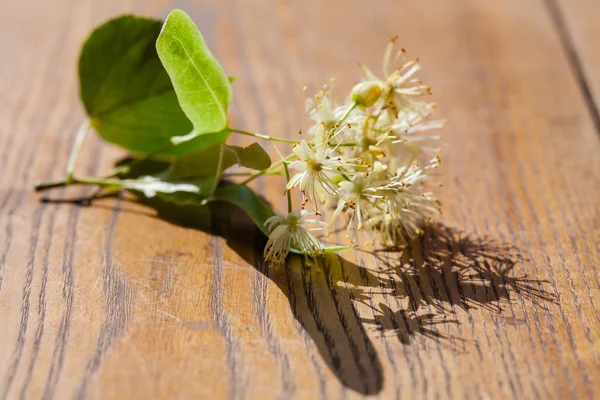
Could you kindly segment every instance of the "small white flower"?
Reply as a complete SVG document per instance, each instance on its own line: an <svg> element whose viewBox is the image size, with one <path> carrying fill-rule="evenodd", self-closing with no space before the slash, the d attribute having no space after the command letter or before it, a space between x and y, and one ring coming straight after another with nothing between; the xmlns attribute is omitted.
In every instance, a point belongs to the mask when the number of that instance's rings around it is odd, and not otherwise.
<svg viewBox="0 0 600 400"><path fill-rule="evenodd" d="M399 168L394 176L379 186L373 186L368 189L375 196L381 199L380 208L381 212L372 216L368 222L369 227L378 228L384 242L390 245L396 244L407 236L412 239L423 232L417 224L418 219L429 213L439 212L439 202L428 193L424 193L411 189L412 186L425 180L427 176L417 164L416 162L407 167Z"/></svg>
<svg viewBox="0 0 600 400"><path fill-rule="evenodd" d="M303 139L300 144L294 146L292 151L298 159L289 164L289 168L300 171L290 179L286 187L286 191L299 186L303 196L303 207L308 201L317 206L317 201L323 203L328 195L337 196L339 192L336 184L332 181L332 177L335 173L339 173L338 168L344 165L344 160L334 154L335 148L330 147L324 125L321 122L318 126L314 142L311 146Z"/></svg>
<svg viewBox="0 0 600 400"><path fill-rule="evenodd" d="M354 149L354 156L368 165L372 164L377 160L385 156L390 151L389 147L396 138L392 131L383 129L377 126L378 115L368 115L365 119L360 128L355 130L353 140L357 145Z"/></svg>
<svg viewBox="0 0 600 400"><path fill-rule="evenodd" d="M293 147L294 160L288 164L290 169L298 172L287 183L286 192L298 186L303 196L302 209L309 202L316 206L328 200L337 205L331 219L333 225L342 216L346 217L346 237L353 241L359 240L366 244L373 243L374 235L379 233L386 244L395 245L421 233L420 223L431 213L439 211L440 205L426 189L428 180L439 163L439 137L429 131L442 127L444 122L430 120L435 105L417 98L431 91L414 76L421 69L417 60L406 62L403 50L394 54L395 37L388 45L384 56L383 79L378 77L362 65L366 78L353 87L344 106L335 107L326 86L313 98L306 101L306 112L315 125L308 130L311 136ZM266 251L272 259L281 259L284 246L274 243L288 228L277 227ZM400 68L392 69L398 58L405 62ZM281 224L285 217L277 220Z"/></svg>
<svg viewBox="0 0 600 400"><path fill-rule="evenodd" d="M383 211L381 215L377 216L369 221L370 225L379 229L383 242L389 245L395 245L405 241L407 237L413 239L424 232L417 224L428 212L439 212L439 203L429 195L405 189L403 195L389 196L385 197Z"/></svg>
<svg viewBox="0 0 600 400"><path fill-rule="evenodd" d="M393 123L384 128L391 130L395 138L392 143L399 144L403 151L398 156L410 155L413 159L423 154L429 156L439 151L440 146L439 141L439 136L431 134L427 131L444 127L445 120L437 120L429 121L428 118L431 114L435 106L433 103L415 102L412 109L401 110ZM421 157L420 161L425 161Z"/></svg>
<svg viewBox="0 0 600 400"><path fill-rule="evenodd" d="M396 38L392 38L389 42L385 52L383 64L383 79L380 79L362 64L360 65L364 72L368 82L380 84L381 92L379 108L387 108L395 117L401 109L411 108L414 97L421 96L426 93L430 93L430 87L422 84L422 81L413 77L420 69L418 59L406 62L400 67L392 71L392 64L396 62L399 58L404 57L404 49L396 53L396 57L392 57Z"/></svg>
<svg viewBox="0 0 600 400"><path fill-rule="evenodd" d="M370 184L369 179L365 178L363 174L356 174L351 181L342 181L339 185L344 194L344 198L338 201L338 205L333 214L331 224L333 225L342 212L347 216L347 222L346 237L352 241L358 238L360 232L365 226L366 221L370 218L370 215L379 211L376 208L375 201L366 190ZM369 241L373 241L370 236Z"/></svg>
<svg viewBox="0 0 600 400"><path fill-rule="evenodd" d="M307 131L312 134L315 134L318 128L319 123L323 124L327 130L338 124L341 119L346 116L344 123L354 123L356 118L360 113L356 110L350 110L351 106L349 105L344 105L333 108L330 92L319 91L314 97L306 99L305 104L305 110L310 120L314 121L316 123Z"/></svg>
<svg viewBox="0 0 600 400"><path fill-rule="evenodd" d="M330 97L328 93L319 92L314 98L308 98L305 102L305 110L309 118L316 123L323 122L328 128L337 122L338 118L336 118Z"/></svg>
<svg viewBox="0 0 600 400"><path fill-rule="evenodd" d="M270 231L269 238L264 250L264 259L278 263L284 262L292 246L301 252L310 255L314 255L320 252L322 248L318 239L307 229L303 225L307 223L318 223L322 224L322 221L310 220L304 220L303 217L309 211L304 211L294 210L285 217L277 215L266 220L265 225Z"/></svg>

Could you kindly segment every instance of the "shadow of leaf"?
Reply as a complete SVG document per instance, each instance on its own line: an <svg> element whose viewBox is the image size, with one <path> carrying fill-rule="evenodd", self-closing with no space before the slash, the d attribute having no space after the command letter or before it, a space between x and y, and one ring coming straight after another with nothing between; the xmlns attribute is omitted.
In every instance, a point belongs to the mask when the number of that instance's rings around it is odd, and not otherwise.
<svg viewBox="0 0 600 400"><path fill-rule="evenodd" d="M446 317L455 314L451 307L456 306L467 311L479 307L498 313L517 296L528 299L535 303L556 302L555 296L545 291L544 282L513 274L515 266L523 260L518 249L487 237L479 237L439 224L428 225L423 236L407 245L381 249L371 252L379 262L376 271L348 261L336 255L331 255L312 263L299 256L292 256L284 266L274 267L262 261L262 250L267 239L241 209L226 203L211 203L203 207L192 205L174 207L171 203L157 198L137 200L154 209L157 217L177 225L193 228L222 237L230 248L278 287L286 296L295 319L311 339L308 345L315 348L323 360L344 386L364 395L378 394L382 389L384 380L382 365L368 332L372 326L377 332L394 334L403 346L413 345L416 337L438 341L449 341L455 346L465 341L441 331L450 324L459 324L459 320ZM374 296L383 294L386 298L407 299L409 308L393 310L391 306L382 302L375 304ZM93 205L94 198L61 200L85 206ZM372 309L372 317L365 317L359 310L359 305Z"/></svg>

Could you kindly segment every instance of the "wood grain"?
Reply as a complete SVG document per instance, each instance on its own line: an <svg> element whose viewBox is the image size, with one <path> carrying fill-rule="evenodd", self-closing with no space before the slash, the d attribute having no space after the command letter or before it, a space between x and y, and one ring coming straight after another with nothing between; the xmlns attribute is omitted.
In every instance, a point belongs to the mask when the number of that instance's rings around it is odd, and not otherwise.
<svg viewBox="0 0 600 400"><path fill-rule="evenodd" d="M463 0L286 2L278 1L54 1L31 0L0 5L0 165L0 398L66 398L119 399L148 398L361 398L598 398L600 394L600 271L600 137L576 68L548 3L540 0L489 2ZM445 212L419 242L399 252L348 252L312 267L295 258L276 270L260 260L264 239L239 211L221 207L172 211L157 203L139 204L127 195L77 202L94 194L92 187L49 192L44 203L32 190L33 182L62 176L77 126L84 117L77 96L76 62L80 46L90 30L105 19L127 12L162 18L174 6L188 10L230 75L237 76L231 118L238 127L290 137L305 126L302 86L316 88L335 75L339 96L359 77L357 58L377 69L386 39L397 33L410 55L420 56L441 115L448 119L441 197ZM92 175L107 171L123 153L92 136L84 145L76 170ZM281 181L265 177L254 187L278 207L284 207ZM576 48L587 73L598 67L590 34ZM565 27L569 34L597 6L580 0ZM561 13L573 4L564 1Z"/></svg>

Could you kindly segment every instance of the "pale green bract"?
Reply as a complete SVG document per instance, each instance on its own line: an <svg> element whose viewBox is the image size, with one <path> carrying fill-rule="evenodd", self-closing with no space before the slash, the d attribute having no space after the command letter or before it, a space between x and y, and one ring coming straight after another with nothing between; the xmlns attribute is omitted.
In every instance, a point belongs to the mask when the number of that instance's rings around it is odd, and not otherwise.
<svg viewBox="0 0 600 400"><path fill-rule="evenodd" d="M261 170L266 169L271 165L271 161L268 155L259 144L255 143L247 147L231 146L223 144L218 144L210 146L200 151L188 154L173 161L167 172L161 175L171 180L176 180L203 179L204 183L204 190L200 193L204 196L208 196L213 193L224 171L228 168L236 164L244 167Z"/></svg>
<svg viewBox="0 0 600 400"><path fill-rule="evenodd" d="M155 177L145 176L135 180L122 180L122 186L128 189L142 192L147 197L153 197L158 193L172 193L183 192L200 194L201 190L200 186L197 184L189 182L169 182Z"/></svg>
<svg viewBox="0 0 600 400"><path fill-rule="evenodd" d="M207 47L202 36L189 16L183 10L174 10L168 16L158 37L156 44L157 51L161 61L170 77L180 104L187 117L191 120L197 135L222 131L227 127L227 109L232 96L232 92L229 79L220 65Z"/></svg>

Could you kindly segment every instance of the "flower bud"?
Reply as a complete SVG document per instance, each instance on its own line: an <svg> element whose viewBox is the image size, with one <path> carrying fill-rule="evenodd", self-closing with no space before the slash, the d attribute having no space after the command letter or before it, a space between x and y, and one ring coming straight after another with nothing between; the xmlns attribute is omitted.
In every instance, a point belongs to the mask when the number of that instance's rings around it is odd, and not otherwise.
<svg viewBox="0 0 600 400"><path fill-rule="evenodd" d="M380 83L375 81L365 81L361 82L354 86L351 93L351 98L353 102L362 107L370 107L380 98L382 91Z"/></svg>

